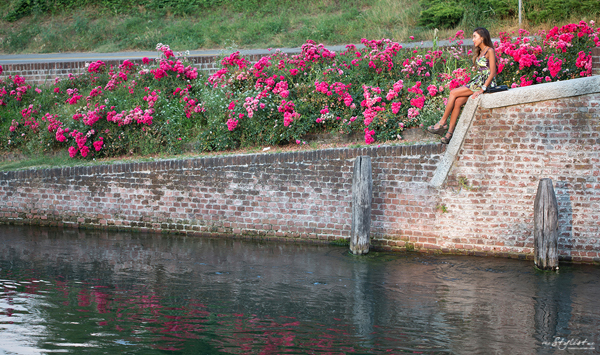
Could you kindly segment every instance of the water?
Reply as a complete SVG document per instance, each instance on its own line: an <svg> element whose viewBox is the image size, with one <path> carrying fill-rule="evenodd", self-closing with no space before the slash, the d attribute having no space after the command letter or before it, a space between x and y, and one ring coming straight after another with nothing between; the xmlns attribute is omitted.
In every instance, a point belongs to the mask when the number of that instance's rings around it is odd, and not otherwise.
<svg viewBox="0 0 600 355"><path fill-rule="evenodd" d="M406 353L437 354L578 354L599 352L600 309L597 304L600 287L600 267L579 265L561 265L560 274L536 272L531 261L470 257L431 256L414 253L372 253L365 257L350 256L345 247L273 243L121 233L0 226L0 354L45 354L54 352L80 354L206 354L221 353L244 354L397 354Z"/></svg>

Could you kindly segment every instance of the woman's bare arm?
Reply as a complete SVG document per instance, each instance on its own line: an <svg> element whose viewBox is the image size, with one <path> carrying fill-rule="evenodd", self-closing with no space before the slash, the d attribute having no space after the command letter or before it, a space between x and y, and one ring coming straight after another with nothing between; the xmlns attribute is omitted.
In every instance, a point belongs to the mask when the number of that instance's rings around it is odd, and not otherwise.
<svg viewBox="0 0 600 355"><path fill-rule="evenodd" d="M493 79L496 75L497 73L497 68L496 57L495 53L494 48L489 48L491 49L487 51L486 56L489 61L490 67L490 74L486 81L485 80L485 85L486 87L490 85Z"/></svg>

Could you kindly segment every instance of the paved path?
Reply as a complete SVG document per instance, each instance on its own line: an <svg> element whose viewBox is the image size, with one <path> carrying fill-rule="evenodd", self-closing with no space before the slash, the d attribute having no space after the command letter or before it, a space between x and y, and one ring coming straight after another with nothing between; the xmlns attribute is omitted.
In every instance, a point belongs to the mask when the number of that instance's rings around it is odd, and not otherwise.
<svg viewBox="0 0 600 355"><path fill-rule="evenodd" d="M146 51L144 52L127 52L105 53L93 53L89 52L73 53L30 54L22 54L0 55L0 65L5 64L38 63L71 62L76 61L84 61L89 62L99 60L113 60L140 59L144 57L153 58L157 56L157 51ZM190 51L190 56L212 56L224 53L230 53L234 50L200 50ZM431 48L434 44L430 41L421 42L401 43L404 48L412 48L418 46ZM265 49L253 49L251 50L240 50L241 55L264 54L271 53ZM325 46L330 50L340 52L345 50L345 45L338 45L334 46ZM299 53L301 48L297 48L280 48L281 51L288 53ZM447 46L450 41L439 41L439 46ZM472 40L465 40L463 45L472 45ZM363 44L356 44L357 48L363 48Z"/></svg>

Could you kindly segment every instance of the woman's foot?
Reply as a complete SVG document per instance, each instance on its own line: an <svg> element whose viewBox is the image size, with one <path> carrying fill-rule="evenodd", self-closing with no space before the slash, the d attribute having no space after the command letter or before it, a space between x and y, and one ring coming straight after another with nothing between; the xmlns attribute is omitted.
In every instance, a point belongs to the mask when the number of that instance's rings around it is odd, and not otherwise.
<svg viewBox="0 0 600 355"><path fill-rule="evenodd" d="M445 144L449 144L450 141L452 137L453 133L454 132L447 132L445 136L441 139L441 143Z"/></svg>
<svg viewBox="0 0 600 355"><path fill-rule="evenodd" d="M435 125L427 127L427 131L434 134L441 135L448 127L448 125L443 125L438 122Z"/></svg>

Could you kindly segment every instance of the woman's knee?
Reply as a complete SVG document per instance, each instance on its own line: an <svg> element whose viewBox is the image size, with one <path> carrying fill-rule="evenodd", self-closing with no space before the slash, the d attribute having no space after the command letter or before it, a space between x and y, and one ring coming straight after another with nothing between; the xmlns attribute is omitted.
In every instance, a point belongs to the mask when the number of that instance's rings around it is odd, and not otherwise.
<svg viewBox="0 0 600 355"><path fill-rule="evenodd" d="M468 101L468 97L466 97L462 96L464 97L459 97L456 99L456 103L459 107L464 105Z"/></svg>
<svg viewBox="0 0 600 355"><path fill-rule="evenodd" d="M464 96L462 92L463 91L458 88L451 90L449 94L449 99L456 100Z"/></svg>
<svg viewBox="0 0 600 355"><path fill-rule="evenodd" d="M454 96L456 98L461 98L466 97L468 98L472 93L468 88L464 87L458 87L460 88L456 88L450 91L450 96Z"/></svg>

